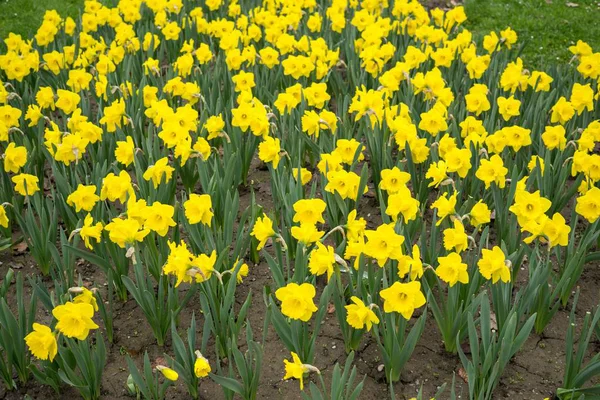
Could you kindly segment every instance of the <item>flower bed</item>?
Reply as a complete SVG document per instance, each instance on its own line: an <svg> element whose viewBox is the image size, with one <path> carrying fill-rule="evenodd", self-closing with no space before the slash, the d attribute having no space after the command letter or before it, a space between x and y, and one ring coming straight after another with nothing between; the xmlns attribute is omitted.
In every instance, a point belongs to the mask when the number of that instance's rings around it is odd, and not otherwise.
<svg viewBox="0 0 600 400"><path fill-rule="evenodd" d="M582 41L571 47L573 63L546 71L530 71L522 63L517 32L510 28L478 38L462 27L466 17L462 7L428 11L416 1L241 1L121 0L114 8L88 0L79 22L48 11L33 40L10 34L0 57L0 148L3 155L0 183L0 241L5 279L0 287L0 376L10 396L108 398L302 398L307 399L434 398L580 398L600 391L593 383L600 360L591 354L600 316L597 304L600 221L600 120L598 113L600 55Z"/></svg>

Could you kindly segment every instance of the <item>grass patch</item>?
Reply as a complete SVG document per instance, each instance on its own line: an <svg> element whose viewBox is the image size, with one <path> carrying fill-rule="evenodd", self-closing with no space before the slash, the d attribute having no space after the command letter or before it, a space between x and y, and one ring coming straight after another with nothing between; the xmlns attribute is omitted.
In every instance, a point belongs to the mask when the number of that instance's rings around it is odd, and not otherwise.
<svg viewBox="0 0 600 400"><path fill-rule="evenodd" d="M466 26L477 34L484 35L492 30L499 31L509 26L519 33L519 42L525 42L526 46L523 52L523 58L527 66L541 68L554 64L567 63L571 57L568 47L580 39L585 41L593 47L596 51L600 50L600 3L596 0L465 0L465 8L468 18Z"/></svg>
<svg viewBox="0 0 600 400"><path fill-rule="evenodd" d="M74 17L78 16L83 6L84 0L0 0L0 38L5 39L10 32L20 34L24 37L33 37L41 23L46 10L54 9L63 17L69 16Z"/></svg>

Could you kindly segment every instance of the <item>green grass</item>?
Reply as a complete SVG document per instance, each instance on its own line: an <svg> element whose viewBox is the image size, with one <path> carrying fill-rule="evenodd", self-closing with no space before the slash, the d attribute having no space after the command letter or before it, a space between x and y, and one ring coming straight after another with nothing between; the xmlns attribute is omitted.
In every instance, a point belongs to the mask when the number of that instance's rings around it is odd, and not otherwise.
<svg viewBox="0 0 600 400"><path fill-rule="evenodd" d="M542 68L551 64L560 64L567 63L571 57L568 47L580 39L586 41L596 51L600 51L600 4L598 0L465 0L465 7L468 19L466 26L475 33L483 35L492 30L498 31L509 26L519 34L519 42L525 42L526 46L522 56L527 67Z"/></svg>
<svg viewBox="0 0 600 400"><path fill-rule="evenodd" d="M61 16L65 17L67 16L76 17L82 9L84 0L0 0L0 38L4 40L10 32L20 34L25 37L32 37L41 23L45 11L51 9L57 10Z"/></svg>
<svg viewBox="0 0 600 400"><path fill-rule="evenodd" d="M476 34L483 35L492 30L498 31L510 26L519 33L519 42L527 44L522 55L527 67L542 68L550 64L560 64L568 62L570 58L568 47L579 39L588 42L596 51L600 50L600 0L464 0L468 19L466 26ZM45 10L54 8L63 16L78 16L84 0L0 0L0 38L5 38L10 31L32 38L40 24ZM444 0L424 0L425 3L442 4Z"/></svg>

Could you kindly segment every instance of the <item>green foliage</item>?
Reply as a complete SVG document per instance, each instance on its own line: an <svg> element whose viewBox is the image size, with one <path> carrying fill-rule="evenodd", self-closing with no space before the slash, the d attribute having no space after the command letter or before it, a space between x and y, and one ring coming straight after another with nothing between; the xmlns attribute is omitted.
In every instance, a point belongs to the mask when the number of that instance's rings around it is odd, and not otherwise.
<svg viewBox="0 0 600 400"><path fill-rule="evenodd" d="M253 333L249 322L246 326L246 351L242 352L235 337L231 338L228 355L228 359L233 360L233 363L229 363L228 376L224 376L223 368L217 362L217 367L219 374L211 374L210 377L223 388L226 397L229 398L235 393L247 400L255 400L257 397L257 393L260 380L264 349L263 343L254 342Z"/></svg>
<svg viewBox="0 0 600 400"><path fill-rule="evenodd" d="M127 355L127 364L130 375L127 381L127 386L131 394L137 397L137 399L158 400L164 400L166 391L172 384L170 380L163 378L163 382L160 384L160 377L161 373L152 368L149 357L146 351L143 358L143 366L142 371L139 371L132 359Z"/></svg>
<svg viewBox="0 0 600 400"><path fill-rule="evenodd" d="M32 294L29 303L26 303L23 288L23 276L19 271L16 281L16 307L17 313L13 313L9 306L5 297L6 291L2 287L0 302L0 377L8 389L17 389L17 383L12 379L15 372L21 385L25 384L29 377L29 373L30 355L26 348L24 339L27 334L31 332L32 326L37 308L37 299L35 294ZM4 279L4 285L11 283L14 273L10 268Z"/></svg>
<svg viewBox="0 0 600 400"><path fill-rule="evenodd" d="M579 400L597 398L600 394L600 384L583 387L600 374L600 353L597 353L584 364L584 360L588 352L590 343L598 326L600 319L600 307L596 307L595 312L586 312L580 331L577 327L576 323L575 312L579 295L578 289L573 302L572 310L570 314L566 340L566 354L564 378L561 387L557 391L557 397L562 400ZM579 337L575 332L579 330Z"/></svg>
<svg viewBox="0 0 600 400"><path fill-rule="evenodd" d="M312 382L310 382L308 391L301 392L303 400L357 400L362 392L364 383L364 379L357 382L357 373L356 366L352 365L354 358L354 352L350 352L343 367L338 363L335 364L332 375L331 388L329 392L323 384L321 389Z"/></svg>
<svg viewBox="0 0 600 400"><path fill-rule="evenodd" d="M176 320L180 312L194 295L196 291L196 286L192 287L180 302L177 291L167 276L161 276L155 290L154 281L143 264L140 258L140 253L136 247L133 253L134 263L135 281L128 277L122 276L123 281L129 292L141 308L157 340L159 347L164 345L172 320Z"/></svg>
<svg viewBox="0 0 600 400"><path fill-rule="evenodd" d="M460 359L468 377L469 395L469 400L492 400L493 393L499 382L503 372L511 358L520 350L532 330L535 320L535 314L528 318L526 322L520 328L518 322L520 316L513 309L509 313L505 324L498 332L492 329L491 322L491 314L488 297L484 294L480 307L479 328L480 333L478 334L473 315L469 315L468 324L468 335L471 354L470 360L459 346L458 350Z"/></svg>
<svg viewBox="0 0 600 400"><path fill-rule="evenodd" d="M465 0L465 9L468 19L465 26L477 35L482 37L492 30L498 32L509 26L519 34L520 40L524 40L527 44L523 52L523 57L526 64L536 68L540 68L557 63L561 64L568 63L572 55L568 52L568 47L580 39L586 42L596 49L600 46L600 25L596 22L600 16L600 8L596 0L575 0L571 1L557 0Z"/></svg>

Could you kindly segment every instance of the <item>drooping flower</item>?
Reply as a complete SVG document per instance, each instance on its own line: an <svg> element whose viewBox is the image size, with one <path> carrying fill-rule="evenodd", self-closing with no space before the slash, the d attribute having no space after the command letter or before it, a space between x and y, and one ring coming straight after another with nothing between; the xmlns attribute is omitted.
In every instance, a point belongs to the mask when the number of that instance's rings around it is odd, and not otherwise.
<svg viewBox="0 0 600 400"><path fill-rule="evenodd" d="M258 217L251 232L251 236L255 237L259 242L259 243L256 249L260 251L265 245L268 239L272 237L276 234L273 228L273 223L271 219L267 216L263 214L263 217Z"/></svg>
<svg viewBox="0 0 600 400"><path fill-rule="evenodd" d="M498 246L494 246L492 250L482 249L482 257L478 262L479 270L483 277L495 283L499 280L503 282L509 282L511 278L510 270L506 262L505 256L502 250Z"/></svg>
<svg viewBox="0 0 600 400"><path fill-rule="evenodd" d="M165 378L171 381L177 381L179 376L179 374L174 370L168 367L161 365L157 365L156 368L159 372L160 371Z"/></svg>
<svg viewBox="0 0 600 400"><path fill-rule="evenodd" d="M592 189L588 190L586 194L577 198L576 207L575 211L580 215L584 217L588 222L593 223L600 217L600 189L597 187L593 187Z"/></svg>
<svg viewBox="0 0 600 400"><path fill-rule="evenodd" d="M33 323L33 331L28 334L25 338L26 343L33 356L41 360L48 360L52 362L58 351L58 346L55 335L48 326L42 325L37 323Z"/></svg>
<svg viewBox="0 0 600 400"><path fill-rule="evenodd" d="M447 250L453 250L459 253L467 249L468 247L468 237L466 233L463 224L459 218L455 218L453 221L453 228L448 228L443 231L443 238L444 248Z"/></svg>
<svg viewBox="0 0 600 400"><path fill-rule="evenodd" d="M362 300L355 296L351 296L351 300L353 304L346 305L345 308L347 312L347 316L346 319L349 325L356 329L361 329L366 328L369 332L371 329L373 324L378 324L379 320L372 308L368 306L366 306Z"/></svg>
<svg viewBox="0 0 600 400"><path fill-rule="evenodd" d="M208 376L212 369L207 359L197 350L195 353L196 359L194 365L194 373L196 377L201 378Z"/></svg>
<svg viewBox="0 0 600 400"><path fill-rule="evenodd" d="M36 193L39 189L38 183L39 181L38 176L22 173L14 176L11 179L15 186L15 191L23 196L30 196Z"/></svg>
<svg viewBox="0 0 600 400"><path fill-rule="evenodd" d="M447 193L441 196L432 204L430 208L437 210L437 216L438 220L435 226L439 226L445 218L454 213L457 200L458 193L454 192L449 198Z"/></svg>
<svg viewBox="0 0 600 400"><path fill-rule="evenodd" d="M70 338L76 338L79 340L85 340L92 329L97 329L100 327L91 319L94 315L94 309L92 305L87 303L78 303L68 302L63 305L56 306L52 311L52 314L58 321L55 328L62 334Z"/></svg>
<svg viewBox="0 0 600 400"><path fill-rule="evenodd" d="M70 292L80 293L73 298L73 303L78 304L80 303L93 305L92 306L95 312L98 311L98 307L96 298L93 292L84 287L78 287L69 289Z"/></svg>
<svg viewBox="0 0 600 400"><path fill-rule="evenodd" d="M303 380L304 374L309 372L309 368L304 364L303 364L298 356L295 352L291 352L293 362L291 362L284 358L285 374L283 379L287 380L292 378L296 379L300 381L300 389L303 390Z"/></svg>
<svg viewBox="0 0 600 400"><path fill-rule="evenodd" d="M316 249L312 250L309 256L309 261L308 266L311 273L318 276L322 275L326 273L328 281L331 277L334 271L334 267L336 262L334 248L330 246L325 246L320 242L316 242Z"/></svg>
<svg viewBox="0 0 600 400"><path fill-rule="evenodd" d="M491 221L491 212L486 204L481 200L475 204L472 208L469 214L470 218L470 222L474 227L478 227Z"/></svg>

